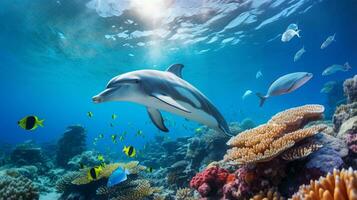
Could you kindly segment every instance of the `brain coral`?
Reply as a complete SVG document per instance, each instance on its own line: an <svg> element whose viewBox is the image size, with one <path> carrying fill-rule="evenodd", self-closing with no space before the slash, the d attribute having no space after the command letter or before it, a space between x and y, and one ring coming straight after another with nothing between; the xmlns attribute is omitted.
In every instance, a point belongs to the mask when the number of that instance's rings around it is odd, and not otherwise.
<svg viewBox="0 0 357 200"><path fill-rule="evenodd" d="M325 126L321 125L317 125L306 128L301 128L307 123L313 120L317 120L322 118L324 107L321 105L306 105L304 106L298 107L286 110L275 115L267 123L252 129L247 130L236 136L231 138L227 143L232 149L228 150L224 158L225 161L232 161L238 164L245 164L269 161L286 151L302 140L318 133L325 129ZM317 150L317 148L310 148L310 150Z"/></svg>
<svg viewBox="0 0 357 200"><path fill-rule="evenodd" d="M326 177L322 177L318 180L312 181L311 180L310 185L301 185L299 191L293 195L292 200L322 200L357 200L357 171L353 171L351 167L347 170L344 169L341 171L335 169L332 174L330 172Z"/></svg>
<svg viewBox="0 0 357 200"><path fill-rule="evenodd" d="M113 200L140 200L150 196L156 193L160 192L160 188L152 187L151 186L149 181L145 179L140 179L132 180L130 179L114 187L110 188L106 187L102 187L97 190L97 194L100 195L104 195L108 197L108 199Z"/></svg>
<svg viewBox="0 0 357 200"><path fill-rule="evenodd" d="M5 175L0 177L0 199L9 200L22 200L20 199L27 200L34 200L39 199L39 193L37 189L33 184L31 180L21 176L14 177Z"/></svg>

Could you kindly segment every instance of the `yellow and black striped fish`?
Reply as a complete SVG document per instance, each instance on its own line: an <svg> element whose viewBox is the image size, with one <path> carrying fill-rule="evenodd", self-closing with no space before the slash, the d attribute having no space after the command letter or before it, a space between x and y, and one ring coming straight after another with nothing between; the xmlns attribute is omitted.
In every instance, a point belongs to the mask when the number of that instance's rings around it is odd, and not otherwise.
<svg viewBox="0 0 357 200"><path fill-rule="evenodd" d="M123 151L128 157L135 157L136 153L136 151L134 147L132 146L124 146Z"/></svg>
<svg viewBox="0 0 357 200"><path fill-rule="evenodd" d="M26 130L34 130L39 126L43 127L43 124L44 120L38 120L40 119L36 116L27 116L18 121L18 125L22 128Z"/></svg>

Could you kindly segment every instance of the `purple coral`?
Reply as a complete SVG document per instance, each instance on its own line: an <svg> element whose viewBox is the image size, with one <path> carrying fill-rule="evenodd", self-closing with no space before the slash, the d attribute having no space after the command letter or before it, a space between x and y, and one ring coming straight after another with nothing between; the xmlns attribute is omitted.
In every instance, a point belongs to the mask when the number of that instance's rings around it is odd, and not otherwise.
<svg viewBox="0 0 357 200"><path fill-rule="evenodd" d="M348 147L351 152L356 154L357 152L357 134L347 134L347 143Z"/></svg>

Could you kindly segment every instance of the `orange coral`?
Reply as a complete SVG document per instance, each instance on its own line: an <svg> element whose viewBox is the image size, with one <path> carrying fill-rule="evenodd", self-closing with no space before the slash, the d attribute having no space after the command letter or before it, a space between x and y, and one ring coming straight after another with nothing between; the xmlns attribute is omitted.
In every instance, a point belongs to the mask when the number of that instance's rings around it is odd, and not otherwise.
<svg viewBox="0 0 357 200"><path fill-rule="evenodd" d="M353 171L351 167L347 170L344 169L341 171L335 169L332 174L330 172L326 177L322 177L318 180L312 181L311 180L310 185L301 185L299 191L293 195L292 200L352 200L357 200L357 171Z"/></svg>
<svg viewBox="0 0 357 200"><path fill-rule="evenodd" d="M280 193L275 190L277 189L272 188L268 190L263 192L264 191L260 191L259 194L254 195L250 200L282 200L286 199L284 197L280 195Z"/></svg>
<svg viewBox="0 0 357 200"><path fill-rule="evenodd" d="M271 160L292 147L298 142L308 137L310 137L322 131L326 127L320 125L312 126L308 128L300 129L303 125L312 120L316 120L321 118L324 110L324 107L320 105L306 105L300 107L294 108L278 113L269 120L267 124L264 124L252 129L245 131L229 140L227 144L233 148L227 151L227 153L224 158L225 161L233 161L239 164L244 164L262 162Z"/></svg>

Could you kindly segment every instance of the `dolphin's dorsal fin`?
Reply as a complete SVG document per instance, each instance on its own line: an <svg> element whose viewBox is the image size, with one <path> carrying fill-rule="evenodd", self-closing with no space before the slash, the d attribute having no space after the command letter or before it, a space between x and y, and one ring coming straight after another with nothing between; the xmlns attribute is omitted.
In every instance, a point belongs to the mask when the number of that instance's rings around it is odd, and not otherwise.
<svg viewBox="0 0 357 200"><path fill-rule="evenodd" d="M150 95L165 103L173 107L175 107L175 108L185 112L190 113L190 111L180 104L175 100L172 97L165 95L157 93L152 93L154 94Z"/></svg>
<svg viewBox="0 0 357 200"><path fill-rule="evenodd" d="M170 72L181 78L182 78L182 70L184 66L183 64L174 64L169 67L168 68L166 71Z"/></svg>
<svg viewBox="0 0 357 200"><path fill-rule="evenodd" d="M147 111L149 115L150 118L156 127L160 129L160 130L164 132L168 132L169 131L166 127L164 123L164 121L161 114L159 110L155 109L156 108L147 107Z"/></svg>

